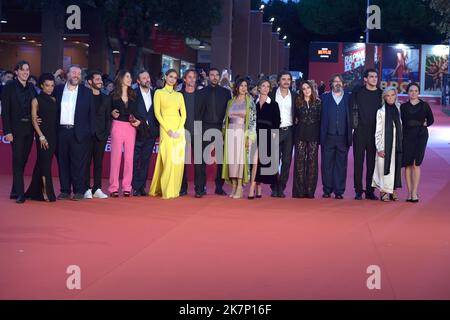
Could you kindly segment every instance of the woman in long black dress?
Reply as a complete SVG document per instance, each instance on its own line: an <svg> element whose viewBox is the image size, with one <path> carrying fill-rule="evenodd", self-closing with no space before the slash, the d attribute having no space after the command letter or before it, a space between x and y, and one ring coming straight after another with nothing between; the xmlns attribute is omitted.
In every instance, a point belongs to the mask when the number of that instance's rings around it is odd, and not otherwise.
<svg viewBox="0 0 450 320"><path fill-rule="evenodd" d="M271 87L268 80L263 79L259 82L258 87L259 95L255 102L257 111L256 116L257 148L255 151L252 164L257 164L252 166L252 176L248 199L254 199L255 187L257 185L256 198L262 198L262 188L261 184L276 184L278 175L278 160L272 159L272 141L277 133L271 130L278 130L281 122L279 108L278 104L275 100L271 100L268 95Z"/></svg>
<svg viewBox="0 0 450 320"><path fill-rule="evenodd" d="M303 81L300 86L300 92L296 102L295 114L294 114L296 126L295 127L295 136L294 140L295 144L294 176L293 183L293 198L314 198L318 176L318 154L320 131L321 107L321 102L311 82L307 81Z"/></svg>
<svg viewBox="0 0 450 320"><path fill-rule="evenodd" d="M409 97L409 101L401 105L401 116L403 127L403 155L402 166L406 168L405 173L408 192L407 202L411 202L415 203L419 202L418 195L418 188L421 172L420 167L423 161L428 138L428 131L427 127L432 125L434 121L433 113L429 105L419 98L420 89L417 83L410 83L407 88Z"/></svg>
<svg viewBox="0 0 450 320"><path fill-rule="evenodd" d="M34 169L31 183L25 195L27 198L40 201L47 201L52 202L56 201L56 197L54 191L51 172L52 162L56 147L57 109L55 98L51 96L55 85L54 76L49 73L44 73L39 80L39 86L42 90L40 94L32 100L32 121L36 134L37 158Z"/></svg>

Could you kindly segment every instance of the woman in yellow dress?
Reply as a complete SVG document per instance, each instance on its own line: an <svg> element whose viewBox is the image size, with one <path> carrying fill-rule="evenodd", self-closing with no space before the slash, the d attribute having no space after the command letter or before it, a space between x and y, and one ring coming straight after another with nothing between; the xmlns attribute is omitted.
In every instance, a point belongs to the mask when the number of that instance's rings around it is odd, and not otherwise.
<svg viewBox="0 0 450 320"><path fill-rule="evenodd" d="M185 149L185 135L184 127L186 119L186 112L184 99L182 94L174 90L177 83L178 75L177 71L170 69L165 74L165 87L156 91L154 97L154 107L155 115L160 125L160 134L159 149L154 173L150 189L149 196L162 196L163 199L169 199L178 197L180 191L184 169Z"/></svg>

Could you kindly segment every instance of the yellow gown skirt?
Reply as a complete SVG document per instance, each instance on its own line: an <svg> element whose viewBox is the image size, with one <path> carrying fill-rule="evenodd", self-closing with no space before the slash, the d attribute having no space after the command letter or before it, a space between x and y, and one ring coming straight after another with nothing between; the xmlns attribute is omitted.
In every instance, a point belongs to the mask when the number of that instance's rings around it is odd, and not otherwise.
<svg viewBox="0 0 450 320"><path fill-rule="evenodd" d="M161 127L160 134L160 138L158 154L152 181L149 194L151 196L162 196L163 199L168 199L175 198L179 196L184 171L185 151L185 136L184 129L178 131L180 135L177 139L170 137ZM167 117L166 120L170 127L178 127L180 116L176 116Z"/></svg>

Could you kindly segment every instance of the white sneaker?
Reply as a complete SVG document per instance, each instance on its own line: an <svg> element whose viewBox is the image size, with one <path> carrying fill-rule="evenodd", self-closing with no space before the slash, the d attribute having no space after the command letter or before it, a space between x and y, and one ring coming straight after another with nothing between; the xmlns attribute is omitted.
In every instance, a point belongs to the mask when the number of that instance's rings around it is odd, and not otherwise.
<svg viewBox="0 0 450 320"><path fill-rule="evenodd" d="M107 199L108 197L101 189L97 189L93 196L95 198L103 199Z"/></svg>
<svg viewBox="0 0 450 320"><path fill-rule="evenodd" d="M89 189L85 192L84 197L86 199L91 199L93 198L92 191L93 190Z"/></svg>

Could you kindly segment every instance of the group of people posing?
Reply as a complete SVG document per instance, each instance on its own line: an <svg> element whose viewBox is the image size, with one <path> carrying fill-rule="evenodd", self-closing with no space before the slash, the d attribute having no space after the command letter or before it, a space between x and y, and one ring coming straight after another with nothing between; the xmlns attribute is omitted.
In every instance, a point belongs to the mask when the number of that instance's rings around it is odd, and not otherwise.
<svg viewBox="0 0 450 320"><path fill-rule="evenodd" d="M297 92L291 91L292 77L288 71L280 72L277 79L278 87L272 89L270 80L263 78L258 82L256 98L249 95L249 79L238 79L231 88L220 86L220 71L214 67L207 72L208 84L198 91L197 71L191 68L183 73L183 90L176 91L179 73L172 69L165 73L163 88L153 91L149 71L143 70L136 75L137 89L132 89L133 78L130 72L123 70L117 71L113 91L108 95L103 93L102 72L91 71L82 86L81 69L76 65L69 67L66 84L55 86L54 75L43 73L38 80L39 95L29 82L30 64L21 60L15 67L15 77L2 88L2 117L4 136L12 145L13 183L10 198L21 204L28 199L51 201L73 199L143 196L159 196L167 200L188 194L187 164L194 160L195 198L206 196L206 164L216 162L215 195L228 196L223 187L225 182L232 186L229 196L236 199L243 198L245 185L249 184L248 199L262 198L264 184L270 185L272 197L284 198L294 151L294 170L292 196L296 198L314 198L318 179L318 152L321 147L321 169L324 198L342 199L345 191L349 148L353 145L355 199L378 199L373 190L377 188L383 201L399 200L396 190L401 187L401 168L404 167L408 193L407 202L417 202L421 163L424 157L428 136L427 127L434 123L431 107L419 97L419 86L412 82L408 87L409 101L401 105L397 102L397 88L389 87L383 91L378 88L378 72L374 69L365 70L364 84L349 94L343 91L344 82L340 74L333 75L330 80L331 91L318 96L315 86L309 81L302 81ZM24 184L24 171L35 136L37 156L31 183L26 191ZM108 192L102 190L103 157L109 136L111 139L111 157ZM54 154L58 162L60 193L56 198L53 186L51 169ZM151 155L159 138L158 154L149 190L146 189ZM366 184L363 188L364 159L366 163ZM124 175L120 183L121 166Z"/></svg>

